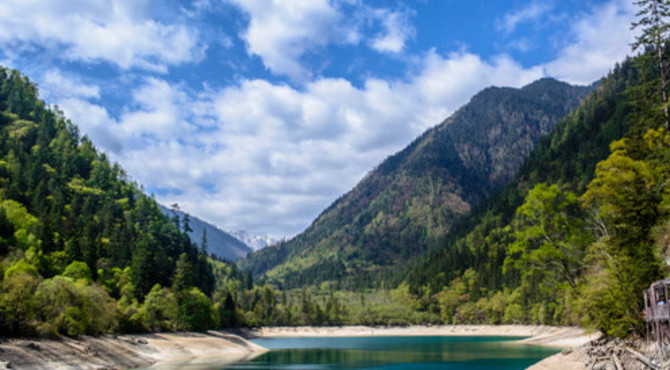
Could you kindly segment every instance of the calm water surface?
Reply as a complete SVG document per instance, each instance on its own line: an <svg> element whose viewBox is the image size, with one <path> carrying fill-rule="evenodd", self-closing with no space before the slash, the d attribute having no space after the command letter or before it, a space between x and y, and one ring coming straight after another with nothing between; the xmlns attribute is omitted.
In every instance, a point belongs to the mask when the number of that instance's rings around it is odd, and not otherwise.
<svg viewBox="0 0 670 370"><path fill-rule="evenodd" d="M350 338L338 337L316 338L277 338L255 339L254 342L271 350L267 353L248 361L225 365L214 362L202 364L183 364L178 368L219 369L422 369L450 369L454 370L469 369L523 369L559 351L553 349L515 344L511 341L520 338L500 337L448 337L442 336L420 337L384 337L376 336Z"/></svg>

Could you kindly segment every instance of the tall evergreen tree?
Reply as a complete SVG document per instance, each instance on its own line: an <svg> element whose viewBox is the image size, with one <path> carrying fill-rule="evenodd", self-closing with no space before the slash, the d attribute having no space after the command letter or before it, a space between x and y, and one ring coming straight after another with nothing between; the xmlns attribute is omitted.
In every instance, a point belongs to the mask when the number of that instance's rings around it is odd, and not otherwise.
<svg viewBox="0 0 670 370"><path fill-rule="evenodd" d="M651 47L654 49L659 71L659 84L665 121L665 126L666 132L670 132L670 116L668 104L667 79L667 56L665 55L670 34L670 1L666 0L640 0L633 3L641 9L637 14L638 20L632 23L632 29L641 28L641 35L637 37L632 46L634 51L641 48L645 49Z"/></svg>

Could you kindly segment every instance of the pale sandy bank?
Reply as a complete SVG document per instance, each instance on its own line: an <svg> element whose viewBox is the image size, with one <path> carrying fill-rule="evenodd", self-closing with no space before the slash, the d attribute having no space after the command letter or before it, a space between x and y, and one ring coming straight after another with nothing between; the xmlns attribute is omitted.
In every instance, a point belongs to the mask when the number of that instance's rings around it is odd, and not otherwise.
<svg viewBox="0 0 670 370"><path fill-rule="evenodd" d="M569 327L536 326L526 325L447 325L443 326L424 326L390 327L352 326L338 327L267 327L254 330L249 330L244 333L251 337L316 337L329 336L344 337L367 336L428 336L432 335L457 336L503 336L530 337L519 342L536 345L562 347L582 345L598 337L598 333L589 333L582 329Z"/></svg>
<svg viewBox="0 0 670 370"><path fill-rule="evenodd" d="M243 360L257 355L267 350L239 336L227 333L210 331L206 333L164 333L158 334L87 337L76 339L65 338L61 340L22 340L14 339L0 343L0 369L8 365L13 369L112 369L145 366L160 361L174 361L182 359L213 356L224 357L232 362Z"/></svg>

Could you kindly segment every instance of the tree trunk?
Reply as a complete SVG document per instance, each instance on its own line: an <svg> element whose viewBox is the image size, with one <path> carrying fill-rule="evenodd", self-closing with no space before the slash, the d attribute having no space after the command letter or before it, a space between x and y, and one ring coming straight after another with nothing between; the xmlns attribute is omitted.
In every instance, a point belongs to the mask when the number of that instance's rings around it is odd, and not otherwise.
<svg viewBox="0 0 670 370"><path fill-rule="evenodd" d="M665 132L668 136L668 144L670 147L670 115L668 107L668 101L667 86L666 73L664 64L664 42L660 31L661 21L656 1L653 1L653 7L654 21L657 28L656 35L656 39L657 57L659 64L662 99L665 122Z"/></svg>

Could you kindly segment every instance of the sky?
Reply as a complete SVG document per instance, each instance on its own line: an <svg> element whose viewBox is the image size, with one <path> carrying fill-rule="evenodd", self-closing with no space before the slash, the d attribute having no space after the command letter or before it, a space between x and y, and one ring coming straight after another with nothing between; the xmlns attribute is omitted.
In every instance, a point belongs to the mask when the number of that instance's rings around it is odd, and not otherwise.
<svg viewBox="0 0 670 370"><path fill-rule="evenodd" d="M38 85L41 99L63 111L95 145L127 170L128 175L164 205L179 204L181 209L220 227L286 239L304 230L328 205L351 188L379 163L468 102L472 95L489 85L521 87L541 77L552 77L575 84L591 84L629 54L633 35L630 26L636 12L631 0L159 0L1 0L0 5L0 64L22 71Z"/></svg>

